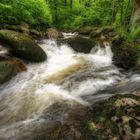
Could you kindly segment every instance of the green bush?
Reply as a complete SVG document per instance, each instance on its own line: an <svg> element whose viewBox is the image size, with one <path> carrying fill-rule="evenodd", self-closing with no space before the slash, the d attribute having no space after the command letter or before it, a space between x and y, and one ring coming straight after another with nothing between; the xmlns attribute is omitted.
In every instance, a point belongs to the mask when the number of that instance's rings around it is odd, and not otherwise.
<svg viewBox="0 0 140 140"><path fill-rule="evenodd" d="M27 22L29 24L35 26L33 25L46 24L50 24L52 20L49 7L45 0L7 0L0 2L0 22L1 22L0 24L4 23L13 24L18 24L22 21Z"/></svg>

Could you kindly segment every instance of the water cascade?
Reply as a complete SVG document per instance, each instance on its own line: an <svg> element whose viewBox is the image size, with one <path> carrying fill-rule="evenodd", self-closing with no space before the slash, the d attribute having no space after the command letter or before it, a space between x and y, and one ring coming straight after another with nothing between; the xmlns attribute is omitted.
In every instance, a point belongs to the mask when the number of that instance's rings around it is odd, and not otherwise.
<svg viewBox="0 0 140 140"><path fill-rule="evenodd" d="M106 44L104 49L99 46L93 48L89 54L77 53L72 50L67 44L57 45L56 40L49 40L43 40L43 43L39 45L44 49L48 57L46 61L42 63L32 64L27 64L27 71L23 72L19 74L8 82L0 86L0 139L9 140L31 140L42 133L59 124L58 122L62 123L67 115L67 106L73 106L77 104L83 106L87 106L97 101L102 100L111 96L115 93L111 91L111 87L116 87L121 81L125 79L126 84L128 80L124 74L121 74L118 68L112 64L112 56L113 56L110 45ZM57 112L53 113L50 108L54 104L60 105L60 111L57 106ZM134 76L130 79L133 80L140 81L140 77L136 79ZM110 89L108 91L105 89Z"/></svg>

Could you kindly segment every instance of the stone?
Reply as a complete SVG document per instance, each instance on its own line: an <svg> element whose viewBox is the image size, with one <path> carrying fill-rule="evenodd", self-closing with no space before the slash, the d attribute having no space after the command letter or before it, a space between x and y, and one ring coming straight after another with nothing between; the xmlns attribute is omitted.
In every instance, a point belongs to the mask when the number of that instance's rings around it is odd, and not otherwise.
<svg viewBox="0 0 140 140"><path fill-rule="evenodd" d="M26 60L33 62L40 62L46 60L46 54L41 47L37 44L28 36L14 31L8 30L0 30L0 42L5 44L8 45L9 45L9 49L12 54L17 57L20 57Z"/></svg>

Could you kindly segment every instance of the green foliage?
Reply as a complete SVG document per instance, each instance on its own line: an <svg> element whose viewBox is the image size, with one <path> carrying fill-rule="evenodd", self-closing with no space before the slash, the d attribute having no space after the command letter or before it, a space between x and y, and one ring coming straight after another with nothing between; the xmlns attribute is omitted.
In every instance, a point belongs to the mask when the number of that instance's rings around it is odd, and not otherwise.
<svg viewBox="0 0 140 140"><path fill-rule="evenodd" d="M126 31L129 27L131 16L133 8L133 5L132 0L118 0L118 2L116 4L116 11L115 24L117 28L121 30L126 29Z"/></svg>
<svg viewBox="0 0 140 140"><path fill-rule="evenodd" d="M140 27L136 29L134 29L132 30L129 36L130 41L131 40L135 40L140 39Z"/></svg>
<svg viewBox="0 0 140 140"><path fill-rule="evenodd" d="M1 2L0 3L0 15L1 23L16 24L21 23L19 22L24 21L31 25L36 25L48 23L51 23L51 19L50 10L48 6L48 5L45 0L6 0Z"/></svg>
<svg viewBox="0 0 140 140"><path fill-rule="evenodd" d="M70 3L67 3L67 5L65 5L64 1L57 0L57 2L50 2L50 6L53 17L53 22L56 27L63 28L79 28L88 25L97 26L110 24L111 22L111 0L97 1L99 0L93 1L94 0L88 1L82 1L80 4L78 0L73 0L72 8L70 7Z"/></svg>
<svg viewBox="0 0 140 140"><path fill-rule="evenodd" d="M11 24L15 23L18 24L22 21L24 21L33 26L38 26L42 27L42 25L49 24L58 28L65 29L73 29L80 28L84 26L94 26L92 27L104 26L113 24L114 25L118 28L118 30L128 29L130 25L130 20L132 12L133 7L132 0L62 0L9 0L2 0L0 3L0 19L1 19L0 23L6 23Z"/></svg>

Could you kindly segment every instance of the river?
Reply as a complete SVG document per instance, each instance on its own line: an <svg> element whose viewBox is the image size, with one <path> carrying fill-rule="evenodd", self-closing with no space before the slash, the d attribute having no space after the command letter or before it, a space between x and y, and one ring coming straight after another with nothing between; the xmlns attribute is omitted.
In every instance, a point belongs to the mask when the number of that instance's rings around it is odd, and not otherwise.
<svg viewBox="0 0 140 140"><path fill-rule="evenodd" d="M34 140L37 136L42 135L50 130L55 127L65 122L67 115L68 110L76 105L85 106L89 106L94 103L98 101L106 99L114 95L119 94L135 93L139 89L140 75L139 73L132 74L131 72L127 74L117 67L113 65L112 59L113 55L110 44L106 44L104 48L97 46L91 50L92 51L88 54L74 52L71 47L66 44L59 44L59 46L55 40L47 39L49 40L44 39L40 45L46 53L48 57L46 61L41 63L31 63L27 65L27 71L23 72L19 74L8 82L0 86L0 140ZM74 34L65 34L66 38Z"/></svg>

